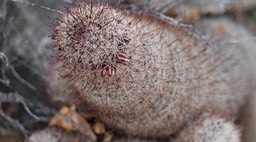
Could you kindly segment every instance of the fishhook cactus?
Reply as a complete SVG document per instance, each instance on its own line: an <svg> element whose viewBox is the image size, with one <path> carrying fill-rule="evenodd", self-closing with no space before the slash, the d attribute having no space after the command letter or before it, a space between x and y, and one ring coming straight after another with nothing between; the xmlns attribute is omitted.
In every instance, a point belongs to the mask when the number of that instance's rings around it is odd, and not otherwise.
<svg viewBox="0 0 256 142"><path fill-rule="evenodd" d="M182 26L174 23L166 17L160 14L148 12L139 12L129 11L99 2L79 2L65 9L60 16L54 23L52 34L52 43L50 47L53 51L55 59L59 68L60 79L77 89L79 93L78 97L85 107L92 110L93 115L104 122L110 127L132 136L151 138L165 138L174 135L181 136L189 129L195 130L195 134L188 138L184 138L185 142L201 140L207 141L203 138L199 138L203 132L207 137L215 136L213 128L221 126L219 133L236 137L233 141L223 138L223 142L240 142L240 133L232 121L237 118L240 109L251 92L254 84L252 77L255 73L254 55L256 48L251 48L251 44L233 43L229 40L233 35L225 22L219 23L226 31L222 33L210 23L202 22L200 26L210 38L216 37L214 41L210 42L208 37L204 38ZM219 119L212 119L213 113L224 117ZM199 119L203 120L198 126L193 124ZM214 142L219 141L212 138ZM208 123L213 124L208 127ZM217 33L212 35L209 33Z"/></svg>

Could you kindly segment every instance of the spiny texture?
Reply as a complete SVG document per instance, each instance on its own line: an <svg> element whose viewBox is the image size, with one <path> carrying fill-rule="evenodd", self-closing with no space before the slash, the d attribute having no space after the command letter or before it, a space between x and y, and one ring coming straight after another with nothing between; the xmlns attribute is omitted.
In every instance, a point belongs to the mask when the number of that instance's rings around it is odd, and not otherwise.
<svg viewBox="0 0 256 142"><path fill-rule="evenodd" d="M216 117L212 116L207 118L201 119L196 122L192 123L189 127L185 129L179 134L178 139L174 141L176 142L241 142L241 133L239 129L231 122L229 122L221 118Z"/></svg>
<svg viewBox="0 0 256 142"><path fill-rule="evenodd" d="M106 123L110 127L123 131L130 135L145 137L166 137L179 131L183 125L190 121L198 118L201 114L206 113L224 114L228 119L236 116L245 99L246 95L250 94L252 84L251 80L252 72L249 58L247 52L243 46L239 44L232 44L224 43L207 45L206 42L195 37L190 33L179 27L148 14L138 15L133 13L128 14L121 10L113 8L110 6L97 3L91 4L84 2L67 8L55 23L52 36L53 40L51 48L55 51L56 62L61 65L58 70L62 79L67 80L73 86L79 90L81 99L86 108L91 110L94 115Z"/></svg>
<svg viewBox="0 0 256 142"><path fill-rule="evenodd" d="M78 141L85 142L95 142L95 140L93 140L85 136L69 132L67 132L61 129L56 128L52 127L54 128L47 128L43 130L34 133L25 141L28 142L61 142L74 142Z"/></svg>

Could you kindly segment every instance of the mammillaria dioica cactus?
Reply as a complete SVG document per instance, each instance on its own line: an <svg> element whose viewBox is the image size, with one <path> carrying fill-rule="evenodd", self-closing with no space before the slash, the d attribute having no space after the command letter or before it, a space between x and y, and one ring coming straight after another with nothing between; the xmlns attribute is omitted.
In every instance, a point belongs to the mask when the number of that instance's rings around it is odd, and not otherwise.
<svg viewBox="0 0 256 142"><path fill-rule="evenodd" d="M223 116L227 121L231 121L236 118L241 107L244 104L246 96L251 93L253 70L249 53L253 49L245 47L238 43L235 44L226 42L212 43L211 44L181 26L173 24L162 18L151 13L139 14L135 12L128 12L108 5L103 3L94 3L80 2L66 9L56 21L54 27L52 35L53 41L51 47L54 50L56 62L61 65L58 69L61 79L66 81L71 85L79 90L79 97L82 97L81 101L91 110L95 116L103 121L109 126L133 136L161 138L168 137L173 134L182 133L183 128L198 119L216 114ZM238 131L233 125L229 131ZM228 30L223 37L229 35ZM216 121L209 118L209 121Z"/></svg>

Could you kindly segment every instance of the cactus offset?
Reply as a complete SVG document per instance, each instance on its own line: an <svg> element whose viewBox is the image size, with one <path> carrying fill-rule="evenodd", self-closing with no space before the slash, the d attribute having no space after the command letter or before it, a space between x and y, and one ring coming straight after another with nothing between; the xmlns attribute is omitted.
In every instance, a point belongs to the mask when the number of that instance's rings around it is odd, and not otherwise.
<svg viewBox="0 0 256 142"><path fill-rule="evenodd" d="M241 142L241 136L240 128L234 125L234 123L226 121L223 119L216 116L209 116L206 118L198 120L189 126L180 133L177 137L179 137L173 142Z"/></svg>

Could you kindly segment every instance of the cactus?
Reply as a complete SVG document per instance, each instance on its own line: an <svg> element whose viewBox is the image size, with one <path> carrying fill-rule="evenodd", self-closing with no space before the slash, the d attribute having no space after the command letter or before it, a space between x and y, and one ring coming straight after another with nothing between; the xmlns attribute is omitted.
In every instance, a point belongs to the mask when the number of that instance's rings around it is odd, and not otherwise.
<svg viewBox="0 0 256 142"><path fill-rule="evenodd" d="M241 136L240 128L234 125L234 123L226 121L222 118L221 118L214 116L209 116L205 118L197 121L196 122L185 129L179 134L178 133L178 138L173 142L240 142L241 140L240 134Z"/></svg>
<svg viewBox="0 0 256 142"><path fill-rule="evenodd" d="M91 110L95 116L104 122L110 127L124 132L132 136L145 137L164 138L182 132L183 127L200 118L205 114L223 114L226 120L231 122L236 118L240 109L251 92L253 85L253 79L254 67L251 53L255 53L255 49L248 47L244 44L227 42L232 35L229 30L222 33L202 22L202 25L208 33L216 33L219 37L215 41L209 42L195 35L192 31L163 19L162 15L157 15L153 13L143 13L128 11L105 4L97 2L80 2L66 9L54 23L52 35L53 40L50 47L53 51L61 80L67 82L79 91L78 97L85 107ZM223 123L223 128L230 124ZM203 126L208 122L203 120ZM224 29L227 29L227 25L223 25ZM215 123L215 119L211 121ZM233 141L237 142L239 139Z"/></svg>
<svg viewBox="0 0 256 142"><path fill-rule="evenodd" d="M47 128L43 130L33 133L26 142L56 142L60 141L65 142L80 141L87 142L91 142L95 141L88 137L81 135L73 133L68 133L65 131L61 129L53 127L54 128Z"/></svg>

